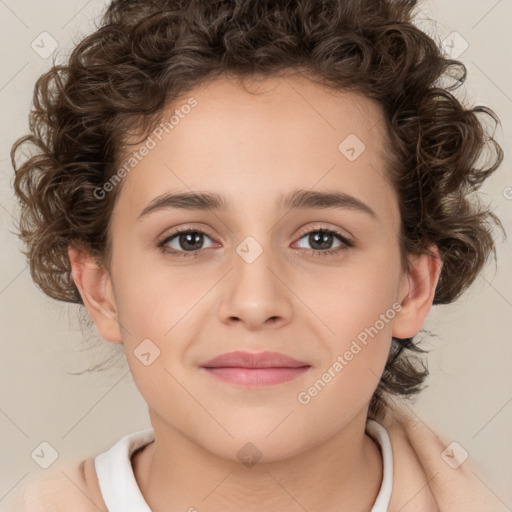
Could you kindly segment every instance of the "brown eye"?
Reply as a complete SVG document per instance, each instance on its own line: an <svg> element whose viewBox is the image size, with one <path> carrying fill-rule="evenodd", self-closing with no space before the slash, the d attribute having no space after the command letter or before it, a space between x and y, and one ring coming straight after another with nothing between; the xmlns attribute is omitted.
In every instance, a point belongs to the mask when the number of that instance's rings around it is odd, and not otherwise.
<svg viewBox="0 0 512 512"><path fill-rule="evenodd" d="M311 246L310 248L306 247L304 248L311 250L316 255L330 255L345 250L354 245L353 242L348 239L340 233L334 230L328 229L316 229L302 234L301 239L306 239L306 242ZM336 241L340 242L333 249L333 245Z"/></svg>
<svg viewBox="0 0 512 512"><path fill-rule="evenodd" d="M203 245L205 241L205 237L210 239L209 235L198 229L186 229L184 230L178 230L161 241L158 245L164 252L171 253L181 253L180 256L193 256L200 250L204 248Z"/></svg>

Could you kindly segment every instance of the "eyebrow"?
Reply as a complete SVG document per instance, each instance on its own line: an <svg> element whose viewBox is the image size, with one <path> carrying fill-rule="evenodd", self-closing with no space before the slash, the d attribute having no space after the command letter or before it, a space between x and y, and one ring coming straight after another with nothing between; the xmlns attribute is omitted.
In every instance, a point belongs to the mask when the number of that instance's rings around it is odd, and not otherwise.
<svg viewBox="0 0 512 512"><path fill-rule="evenodd" d="M377 220L376 212L359 199L344 192L322 192L307 190L297 190L281 198L278 204L283 209L351 209L368 215ZM166 193L156 197L142 210L138 217L140 219L152 213L165 209L171 208L189 210L229 210L230 202L223 196L215 193L207 192L188 192L186 193Z"/></svg>

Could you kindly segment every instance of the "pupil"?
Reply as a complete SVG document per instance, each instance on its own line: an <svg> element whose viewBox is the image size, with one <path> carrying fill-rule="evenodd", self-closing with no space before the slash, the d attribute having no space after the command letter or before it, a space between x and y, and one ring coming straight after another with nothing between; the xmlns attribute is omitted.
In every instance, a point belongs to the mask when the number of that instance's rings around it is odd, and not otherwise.
<svg viewBox="0 0 512 512"><path fill-rule="evenodd" d="M310 235L310 242L313 248L315 244L319 244L321 249L329 249L332 242L332 234L320 231Z"/></svg>
<svg viewBox="0 0 512 512"><path fill-rule="evenodd" d="M193 233L188 233L180 235L180 244L184 250L194 250L198 248L202 245L202 234L197 232ZM194 246L194 244L199 245L199 247Z"/></svg>

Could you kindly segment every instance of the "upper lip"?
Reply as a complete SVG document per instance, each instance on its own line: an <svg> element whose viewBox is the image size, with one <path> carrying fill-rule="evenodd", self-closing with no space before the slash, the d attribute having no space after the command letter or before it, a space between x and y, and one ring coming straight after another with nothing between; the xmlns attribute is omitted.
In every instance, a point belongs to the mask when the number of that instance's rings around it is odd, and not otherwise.
<svg viewBox="0 0 512 512"><path fill-rule="evenodd" d="M267 351L252 353L244 351L234 351L219 355L201 364L200 367L230 367L253 368L279 368L283 367L296 368L312 365L277 352Z"/></svg>

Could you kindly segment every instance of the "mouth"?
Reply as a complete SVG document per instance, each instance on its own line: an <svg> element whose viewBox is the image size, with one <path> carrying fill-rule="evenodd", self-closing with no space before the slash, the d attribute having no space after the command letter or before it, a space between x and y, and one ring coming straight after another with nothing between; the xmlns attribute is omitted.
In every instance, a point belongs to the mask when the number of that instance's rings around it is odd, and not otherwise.
<svg viewBox="0 0 512 512"><path fill-rule="evenodd" d="M203 363L199 366L215 379L232 384L254 387L275 385L295 379L307 372L313 366L307 363L276 352L267 351L255 353L236 351L220 355Z"/></svg>

